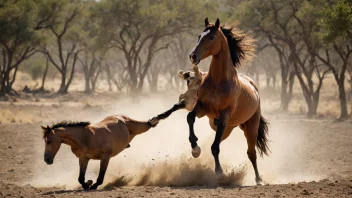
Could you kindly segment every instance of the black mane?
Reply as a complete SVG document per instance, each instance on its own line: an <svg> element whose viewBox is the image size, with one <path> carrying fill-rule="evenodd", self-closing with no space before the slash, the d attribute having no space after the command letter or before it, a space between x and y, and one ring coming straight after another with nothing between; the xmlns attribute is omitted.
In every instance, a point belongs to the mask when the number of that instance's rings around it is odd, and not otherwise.
<svg viewBox="0 0 352 198"><path fill-rule="evenodd" d="M60 122L51 126L51 129L54 129L62 127L79 127L86 126L90 124L90 122L81 122L67 121L64 121Z"/></svg>
<svg viewBox="0 0 352 198"><path fill-rule="evenodd" d="M86 126L90 124L90 122L81 122L67 121L64 121L60 122L56 124L53 124L50 128L49 126L45 129L43 131L43 138L44 138L49 134L51 133L51 130L62 127L82 127Z"/></svg>
<svg viewBox="0 0 352 198"><path fill-rule="evenodd" d="M236 67L239 67L241 60L243 60L245 57L245 53L242 48L241 46L241 42L242 42L244 38L242 37L236 38L232 33L232 29L234 28L229 28L222 26L221 29L223 33L227 39L229 49L233 65Z"/></svg>

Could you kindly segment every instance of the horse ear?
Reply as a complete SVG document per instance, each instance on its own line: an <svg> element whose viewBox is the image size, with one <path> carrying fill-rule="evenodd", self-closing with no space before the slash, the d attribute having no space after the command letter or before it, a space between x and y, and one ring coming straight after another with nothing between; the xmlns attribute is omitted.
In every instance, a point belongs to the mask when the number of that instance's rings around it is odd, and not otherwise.
<svg viewBox="0 0 352 198"><path fill-rule="evenodd" d="M50 130L51 129L48 124L46 128L48 130Z"/></svg>
<svg viewBox="0 0 352 198"><path fill-rule="evenodd" d="M184 71L182 70L181 69L178 73L178 76L183 79L183 75Z"/></svg>
<svg viewBox="0 0 352 198"><path fill-rule="evenodd" d="M46 127L42 126L40 127L44 130L48 129Z"/></svg>
<svg viewBox="0 0 352 198"><path fill-rule="evenodd" d="M215 23L215 27L218 28L219 28L220 24L220 19L219 21L218 17Z"/></svg>
<svg viewBox="0 0 352 198"><path fill-rule="evenodd" d="M209 24L208 18L205 18L205 26L206 28Z"/></svg>

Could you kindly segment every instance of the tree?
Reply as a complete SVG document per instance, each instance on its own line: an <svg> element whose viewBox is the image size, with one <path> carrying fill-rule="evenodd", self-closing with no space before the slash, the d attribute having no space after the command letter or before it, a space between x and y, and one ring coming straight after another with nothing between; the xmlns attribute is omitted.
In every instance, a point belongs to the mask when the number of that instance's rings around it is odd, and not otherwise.
<svg viewBox="0 0 352 198"><path fill-rule="evenodd" d="M319 13L317 14L316 9L319 9L319 0L313 1L306 1L302 0L296 1L287 0L283 1L275 0L270 0L263 2L254 1L244 2L245 9L242 14L247 22L251 21L255 30L265 35L273 46L279 54L282 67L282 86L287 82L287 76L291 80L290 69L287 68L288 64L292 65L301 87L308 109L307 116L312 117L316 115L320 93L323 81L330 69L324 69L321 64L318 64L313 51L318 50L314 33L317 28L317 20L319 17ZM283 52L284 50L288 50L288 57ZM319 80L314 82L313 75ZM282 88L282 93L287 89ZM282 94L281 99L283 102L284 98Z"/></svg>
<svg viewBox="0 0 352 198"><path fill-rule="evenodd" d="M48 56L49 59L53 66L58 70L61 75L61 84L58 93L64 94L68 92L68 89L72 81L77 63L79 53L84 49L81 43L86 36L84 31L82 31L84 23L82 24L84 17L86 6L85 2L77 1L79 0L63 0L59 1L51 0L49 1L42 1L38 19L39 22L37 28L42 30L44 34L48 37L47 44L42 46L42 53Z"/></svg>
<svg viewBox="0 0 352 198"><path fill-rule="evenodd" d="M25 0L10 0L0 3L0 74L0 95L8 94L13 91L12 86L15 81L18 69L21 63L36 53L36 46L39 42L38 36L34 29L35 24L33 23L36 12L36 6L34 2Z"/></svg>
<svg viewBox="0 0 352 198"><path fill-rule="evenodd" d="M256 0L250 1L245 1L240 4L237 9L239 11L235 13L235 18L240 19L240 25L246 29L253 30L257 39L260 41L259 50L262 53L267 53L267 48L273 48L277 54L279 61L281 80L281 90L280 101L281 99L280 109L283 111L287 111L290 102L292 98L292 89L294 81L295 74L292 61L290 58L290 50L287 45L287 43L277 38L275 34L283 34L282 28L276 27L278 22L274 22L275 14L280 16L280 24L284 24L289 22L290 18L284 10L281 10L279 14L273 7L274 5L278 4L282 6L286 3L284 3L269 1L264 2Z"/></svg>
<svg viewBox="0 0 352 198"><path fill-rule="evenodd" d="M338 86L340 106L340 115L339 119L347 119L348 117L346 95L345 83L346 77L345 77L348 67L351 63L350 59L352 51L352 3L347 2L344 0L339 0L338 2L332 5L326 4L322 12L322 17L319 24L320 28L318 32L322 39L321 53L315 52L316 57L320 60L331 70L335 80ZM337 59L332 57L337 57L338 61Z"/></svg>
<svg viewBox="0 0 352 198"><path fill-rule="evenodd" d="M115 0L111 1L103 0L98 7L97 15L100 22L106 28L101 31L101 43L105 43L108 47L116 48L124 55L124 61L123 65L127 69L131 82L129 86L132 92L138 92L142 90L146 76L152 64L153 58L161 51L168 48L169 43L166 38L171 38L175 35L189 30L193 26L195 22L200 21L204 19L200 12L204 7L202 1L190 1L182 0L162 1L140 0Z"/></svg>

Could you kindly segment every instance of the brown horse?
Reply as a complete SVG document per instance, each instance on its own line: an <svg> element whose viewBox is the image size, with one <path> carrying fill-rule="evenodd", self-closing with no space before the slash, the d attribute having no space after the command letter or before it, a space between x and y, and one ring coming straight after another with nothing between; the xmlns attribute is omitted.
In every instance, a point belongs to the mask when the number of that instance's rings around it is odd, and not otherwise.
<svg viewBox="0 0 352 198"><path fill-rule="evenodd" d="M210 24L207 18L205 20L205 30L198 36L198 41L189 56L193 64L197 64L203 59L212 56L211 64L208 72L198 90L198 99L193 110L188 114L187 119L189 127L189 138L192 148L192 155L197 158L200 154L200 149L197 143L198 139L194 132L194 124L196 115L199 118L206 115L209 118L211 126L216 132L215 139L211 147L215 163L215 171L222 174L222 168L219 161L220 143L228 137L233 129L238 126L242 129L247 140L248 147L247 152L249 158L254 168L257 184L261 184L262 180L259 174L257 166L255 145L256 145L261 156L264 154L268 155L267 123L261 114L259 94L258 89L254 82L249 78L245 76L237 74L236 67L239 67L244 60L252 55L255 48L254 40L240 31L233 25L229 27L221 26L218 18L214 24Z"/></svg>
<svg viewBox="0 0 352 198"><path fill-rule="evenodd" d="M54 158L62 143L69 145L72 151L79 160L80 171L78 180L84 189L95 189L103 183L105 174L110 158L115 156L125 149L129 147L129 144L134 137L149 130L152 127L154 127L158 120L154 118L154 125L149 122L137 121L122 115L110 116L96 124L91 124L88 122L61 122L50 127L42 127L43 131L43 137L45 141L45 146L44 161L49 165L53 164ZM92 180L85 181L85 175L88 163L90 159L101 160L99 175L95 184L92 185Z"/></svg>

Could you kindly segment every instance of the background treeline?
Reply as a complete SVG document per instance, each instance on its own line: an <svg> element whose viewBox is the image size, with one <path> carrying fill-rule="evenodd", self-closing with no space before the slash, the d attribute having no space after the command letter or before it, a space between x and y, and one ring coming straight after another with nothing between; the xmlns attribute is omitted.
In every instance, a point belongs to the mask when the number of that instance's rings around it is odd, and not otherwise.
<svg viewBox="0 0 352 198"><path fill-rule="evenodd" d="M294 83L299 85L308 109L307 113L310 118L316 115L323 83L327 76L332 76L338 88L338 97L340 105L340 119L348 118L348 101L351 97L352 77L351 55L352 51L352 1L342 0L221 0L217 1L189 0L60 0L0 0L0 95L17 95L19 90L14 90L13 86L19 73L28 73L34 81L40 79L40 85L33 89L26 87L28 92L45 92L45 82L58 78L60 83L56 90L58 94L66 94L74 78L80 78L84 85L84 91L89 94L95 91L99 83L105 83L108 91L136 93L146 90L153 92L158 91L160 82L167 84L164 89L184 89L183 82L179 80L176 74L179 69L189 70L188 53L195 43L198 33L202 30L205 16L213 20L219 17L222 22L231 23L238 19L240 28L250 32L257 40L257 56L244 71L259 82L259 75L265 76L267 88L277 86L280 91L281 111L287 111L293 96Z"/></svg>

